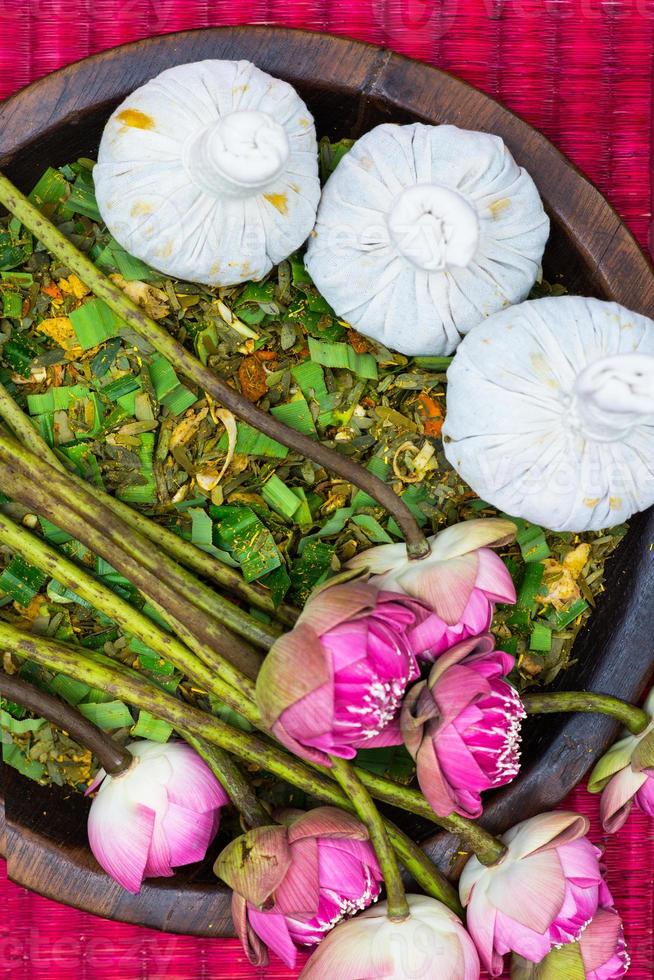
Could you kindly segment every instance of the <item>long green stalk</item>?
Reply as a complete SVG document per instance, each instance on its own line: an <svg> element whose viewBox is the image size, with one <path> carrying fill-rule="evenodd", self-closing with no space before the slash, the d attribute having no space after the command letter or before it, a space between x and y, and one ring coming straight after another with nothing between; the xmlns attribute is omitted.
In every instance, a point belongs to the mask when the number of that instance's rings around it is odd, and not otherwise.
<svg viewBox="0 0 654 980"><path fill-rule="evenodd" d="M134 330L174 364L177 370L235 414L264 433L326 468L330 469L369 494L394 517L404 536L410 558L420 559L429 554L430 546L411 511L391 487L352 460L289 428L255 406L204 365L134 303L48 220L4 175L0 174L0 202L34 234L50 252L80 278L83 283Z"/></svg>
<svg viewBox="0 0 654 980"><path fill-rule="evenodd" d="M160 550L159 546L137 532L122 520L113 507L108 506L99 498L98 491L73 475L53 466L49 460L43 459L10 437L0 435L4 446L6 459L39 479L45 489L78 512L82 517L105 529L107 534L134 558L160 575L165 576L180 598L204 612L217 623L222 633L224 627L267 650L279 635L279 630L261 622L202 582Z"/></svg>
<svg viewBox="0 0 654 980"><path fill-rule="evenodd" d="M558 713L563 712L600 713L613 717L635 735L640 735L652 720L646 711L612 696L591 692L579 692L564 691L560 692L546 692L523 695L523 704L528 714Z"/></svg>
<svg viewBox="0 0 654 980"><path fill-rule="evenodd" d="M189 730L200 737L274 774L318 798L340 805L345 797L331 779L328 770L319 771L290 755L265 738L236 730L210 715L167 694L137 673L100 655L47 638L25 633L0 620L0 646L18 656L33 660L52 670L63 673L105 690L122 700L143 708L177 728ZM456 816L441 819L435 816L425 799L416 791L377 777L355 767L356 775L377 799L417 815L460 837L466 849L475 852L483 863L493 863L504 853L503 845L475 823Z"/></svg>
<svg viewBox="0 0 654 980"><path fill-rule="evenodd" d="M219 585L250 604L274 616L286 625L293 625L299 611L286 604L275 607L269 591L256 583L246 583L240 571L225 564L123 502L98 488L94 488L94 494L101 503L110 508L129 526L142 534L172 557L188 568ZM3 385L0 382L0 415L22 445L50 465L68 473L68 478L74 487L87 485L77 475L67 470L64 464L43 438ZM267 648L274 640L276 634L259 623L261 634L243 633L245 638ZM241 621L248 624L252 617L245 616Z"/></svg>
<svg viewBox="0 0 654 980"><path fill-rule="evenodd" d="M128 528L113 514L100 508L92 514L88 508L80 513L76 506L76 498L67 492L67 479L47 464L43 464L7 436L0 435L0 487L14 499L47 518L101 556L133 583L153 602L174 631L208 666L218 670L251 698L254 690L252 678L256 676L261 661L258 653L216 621L211 619L186 600L175 587L175 564ZM80 494L86 502L93 494L87 490ZM174 566L172 572L167 568L167 561ZM142 554L137 554L142 545Z"/></svg>
<svg viewBox="0 0 654 980"><path fill-rule="evenodd" d="M0 671L0 697L20 705L64 731L80 744L90 749L106 772L117 775L129 769L133 761L131 754L69 704L15 675L9 675Z"/></svg>
<svg viewBox="0 0 654 980"><path fill-rule="evenodd" d="M420 887L429 895L443 902L446 894L448 900L444 903L462 918L464 910L460 904L458 891L439 871L423 850L402 831L389 820L384 820L386 829L394 849L403 865Z"/></svg>
<svg viewBox="0 0 654 980"><path fill-rule="evenodd" d="M188 730L178 729L179 734L186 740L205 761L230 797L231 802L235 805L248 829L270 824L270 816L259 801L250 784L231 755L223 750L204 741Z"/></svg>
<svg viewBox="0 0 654 980"><path fill-rule="evenodd" d="M260 720L258 710L241 691L211 670L176 638L162 630L150 619L136 609L89 573L8 517L0 512L0 542L22 556L27 561L75 593L116 622L127 632L135 635L155 652L175 666L203 689L215 695L256 725Z"/></svg>
<svg viewBox="0 0 654 980"><path fill-rule="evenodd" d="M358 778L350 764L341 758L332 757L332 769L337 781L354 806L356 813L368 829L370 839L375 851L386 887L388 916L391 921L402 922L409 916L410 912L400 871L392 844L384 822L368 792Z"/></svg>
<svg viewBox="0 0 654 980"><path fill-rule="evenodd" d="M407 809L430 820L434 820L433 813L420 793L377 776L364 770L358 770L359 777L368 790L379 799L397 807ZM460 836L471 844L476 853L485 855L490 864L500 855L493 838L476 825L453 814L440 822L445 829ZM102 554L103 538L89 526L79 529L76 524L72 532L96 551ZM221 672L225 671L224 676L251 699L251 687L244 686L242 675L229 671L229 666L218 660L217 667ZM256 726L261 726L255 706L242 701L237 709ZM194 643L194 638L186 633L183 625L178 623L177 628L183 640L197 653L206 658L206 649ZM62 512L45 513L59 526L69 528L69 515L65 507ZM121 563L121 571L133 580L138 581L139 566L127 568ZM10 474L7 479L16 496L17 479ZM3 467L0 463L0 486L3 485ZM163 606L160 611L165 615L167 611ZM115 561L115 553L110 560ZM151 594L144 588L145 593Z"/></svg>
<svg viewBox="0 0 654 980"><path fill-rule="evenodd" d="M25 657L50 669L74 676L91 686L99 687L130 703L144 707L157 717L168 722L185 737L208 743L268 771L322 801L356 813L356 807L334 782L307 768L291 756L286 757L258 737L237 730L152 686L135 672L128 669L115 670L102 655L79 656L75 650L57 641L28 635L0 622L0 643L19 656ZM430 892L459 914L460 908L451 886L434 867L429 874ZM416 861L415 854L400 831L389 824L389 830L401 856L407 860L407 870L420 866L418 873L424 878L431 865Z"/></svg>
<svg viewBox="0 0 654 980"><path fill-rule="evenodd" d="M113 777L131 768L133 757L129 751L84 717L79 711L60 699L14 675L8 675L0 671L0 696L19 704L68 733L78 742L91 750L103 769ZM221 749L210 746L188 733L187 740L206 761L214 774L228 794L231 801L246 821L268 822L266 813L259 803L249 784L237 766L235 760Z"/></svg>

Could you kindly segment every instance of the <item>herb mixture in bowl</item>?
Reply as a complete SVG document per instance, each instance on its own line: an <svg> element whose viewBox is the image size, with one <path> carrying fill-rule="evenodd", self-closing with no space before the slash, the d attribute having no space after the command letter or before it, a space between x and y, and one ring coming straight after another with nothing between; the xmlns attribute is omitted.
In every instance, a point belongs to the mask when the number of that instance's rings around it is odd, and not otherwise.
<svg viewBox="0 0 654 980"><path fill-rule="evenodd" d="M302 606L313 588L369 545L400 541L399 529L372 498L242 422L179 378L172 363L151 349L13 219L0 220L0 310L2 382L72 471L130 504L268 589L275 602ZM164 277L130 255L109 235L96 206L92 160L83 159L45 172L29 196L59 228L148 313L254 403L288 425L358 460L398 491L428 534L464 519L498 514L467 487L445 460L441 442L449 357L405 357L359 335L336 315L312 283L299 252L276 267L261 281L216 289ZM603 532L555 533L518 520L518 542L501 551L519 590L516 607L498 607L492 626L502 649L518 657L514 680L519 688L548 683L569 663L574 639L602 589L605 562L626 531L624 524ZM247 727L229 707L199 694L177 670L75 594L4 547L0 556L0 617L25 629L64 640L71 639L146 673L166 689ZM42 719L33 719L16 704L2 702L3 760L34 780L86 789L96 767L90 753ZM87 717L122 741L134 735L165 742L171 726L64 675L53 675L27 661L19 672L75 705ZM3 506L68 556L90 568L119 595L141 609L144 603L137 590L105 561L47 521L8 501ZM397 779L410 778L414 767L404 747L360 751L359 762ZM321 179L328 176L352 143L321 141ZM531 296L560 295L566 285L539 282ZM20 666L5 653L5 669L10 673Z"/></svg>

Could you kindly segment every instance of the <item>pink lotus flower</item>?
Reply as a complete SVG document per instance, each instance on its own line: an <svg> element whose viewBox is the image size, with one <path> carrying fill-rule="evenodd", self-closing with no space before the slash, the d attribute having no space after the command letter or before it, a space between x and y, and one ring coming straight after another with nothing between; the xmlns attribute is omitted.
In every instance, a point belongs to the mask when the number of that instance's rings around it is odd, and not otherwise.
<svg viewBox="0 0 654 980"><path fill-rule="evenodd" d="M300 980L376 980L382 978L397 980L478 980L480 973L479 959L473 943L457 916L435 899L418 895L407 895L410 911L409 917L401 922L391 922L387 916L386 903L379 904L337 927L322 943L309 960L300 976Z"/></svg>
<svg viewBox="0 0 654 980"><path fill-rule="evenodd" d="M352 759L358 748L401 743L399 708L408 683L418 677L418 669L406 633L415 620L415 614L394 596L379 597L373 585L359 581L326 587L310 598L295 627L276 641L266 658L257 679L256 698L264 721L279 741L304 758L326 764L328 754Z"/></svg>
<svg viewBox="0 0 654 980"><path fill-rule="evenodd" d="M601 852L586 838L589 822L575 813L558 812L541 814L518 824L501 837L508 850L494 866L485 867L473 856L465 866L459 884L461 900L467 908L467 923L483 964L494 977L502 973L504 953L515 952L531 962L540 962L553 947L577 940L595 915L604 895L602 874L598 860Z"/></svg>
<svg viewBox="0 0 654 980"><path fill-rule="evenodd" d="M215 871L233 889L232 916L240 939L251 961L256 965L266 964L268 946L292 969L296 963L296 946L313 946L321 942L327 932L343 918L369 906L379 895L381 874L366 827L354 817L335 808L321 807L306 813L291 810L284 818L284 824L253 829L228 845L215 863Z"/></svg>
<svg viewBox="0 0 654 980"><path fill-rule="evenodd" d="M601 907L597 912L593 919L583 932L577 944L583 967L587 980L616 980L625 975L630 965L621 917L613 907ZM609 895L610 906L613 905Z"/></svg>
<svg viewBox="0 0 654 980"><path fill-rule="evenodd" d="M418 781L423 792L437 816L445 817L454 812L473 819L481 815L482 809L480 795L483 791L509 783L519 772L520 727L526 713L516 690L504 678L514 666L514 657L494 649L494 639L487 634L461 643L439 657L432 668L428 680L419 682L407 692L401 712L401 726L406 747L416 762Z"/></svg>
<svg viewBox="0 0 654 980"><path fill-rule="evenodd" d="M88 819L88 834L91 850L102 868L129 892L138 893L145 877L172 876L174 868L202 860L219 827L221 807L229 802L228 796L205 762L183 741L172 741L165 744L142 740L127 745L135 760L125 773L113 777L100 770L86 794L100 788L92 803Z"/></svg>
<svg viewBox="0 0 654 980"><path fill-rule="evenodd" d="M583 931L578 941L553 949L538 965L516 956L512 960L512 980L570 980L575 977L583 977L587 980L618 980L625 975L630 965L621 918L613 906L609 890L604 886L607 904L600 907L592 920Z"/></svg>
<svg viewBox="0 0 654 980"><path fill-rule="evenodd" d="M610 749L598 762L589 779L588 788L591 793L602 791L600 814L605 831L612 833L620 829L626 821L633 803L650 816L654 816L654 690L652 690L643 706L653 720L640 735L627 734Z"/></svg>
<svg viewBox="0 0 654 980"><path fill-rule="evenodd" d="M451 526L430 538L431 552L427 558L417 561L408 559L404 544L382 545L369 549L350 560L347 567L366 570L371 574L370 582L382 592L400 593L419 601L432 615L421 615L411 637L414 650L426 659L431 659L461 641L488 631L496 603L515 603L516 595L512 579L504 563L488 546L502 546L513 539L517 527L510 521L502 519L475 519Z"/></svg>

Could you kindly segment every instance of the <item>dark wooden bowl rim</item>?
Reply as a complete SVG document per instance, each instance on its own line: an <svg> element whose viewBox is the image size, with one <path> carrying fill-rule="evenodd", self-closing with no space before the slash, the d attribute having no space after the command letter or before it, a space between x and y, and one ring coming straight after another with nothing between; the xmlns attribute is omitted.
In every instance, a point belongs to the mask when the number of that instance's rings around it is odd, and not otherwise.
<svg viewBox="0 0 654 980"><path fill-rule="evenodd" d="M271 27L229 27L167 35L119 47L73 64L31 85L0 105L0 167L26 190L48 164L61 164L81 154L94 155L103 122L116 104L135 88L171 65L209 58L244 58L296 85L316 117L320 134L356 137L382 121L448 123L499 134L534 178L552 219L552 235L545 257L546 276L563 275L569 290L612 300L654 318L654 271L624 224L603 197L547 139L490 98L439 70L367 44L331 36ZM88 804L75 793L37 786L5 767L6 835L2 837L12 879L51 898L106 917L182 933L210 936L231 934L228 893L212 882L206 867L184 869L173 878L146 882L139 896L131 896L104 875L87 848L84 825ZM628 535L609 564L605 594L575 646L576 663L560 681L566 686L600 691L636 701L644 693L654 668L654 565L649 543L654 539L654 516L651 510L633 520ZM605 717L580 715L547 717L529 723L525 746L526 763L519 779L489 800L484 822L496 832L534 813L554 807L579 781L616 734L617 726ZM452 868L456 843L443 834L426 839L425 847L444 868ZM415 834L425 836L425 825L414 827Z"/></svg>

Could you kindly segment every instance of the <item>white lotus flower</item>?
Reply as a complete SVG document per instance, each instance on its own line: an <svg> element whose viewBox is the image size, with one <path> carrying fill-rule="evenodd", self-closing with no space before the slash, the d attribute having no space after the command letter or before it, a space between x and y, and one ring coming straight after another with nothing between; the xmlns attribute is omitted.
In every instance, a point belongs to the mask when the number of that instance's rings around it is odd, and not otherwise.
<svg viewBox="0 0 654 980"><path fill-rule="evenodd" d="M393 922L387 917L387 903L372 906L354 918L340 924L325 938L308 962L300 976L300 980L478 980L480 973L479 959L473 942L457 916L435 899L417 895L407 895L410 911L409 917L402 922Z"/></svg>
<svg viewBox="0 0 654 980"><path fill-rule="evenodd" d="M130 892L138 894L144 877L171 876L175 867L202 860L219 827L221 807L229 802L228 796L205 762L183 741L172 741L164 744L141 739L125 746L134 755L134 763L124 772L114 778L100 769L87 794L99 787L88 816L88 834L91 850L104 870Z"/></svg>

